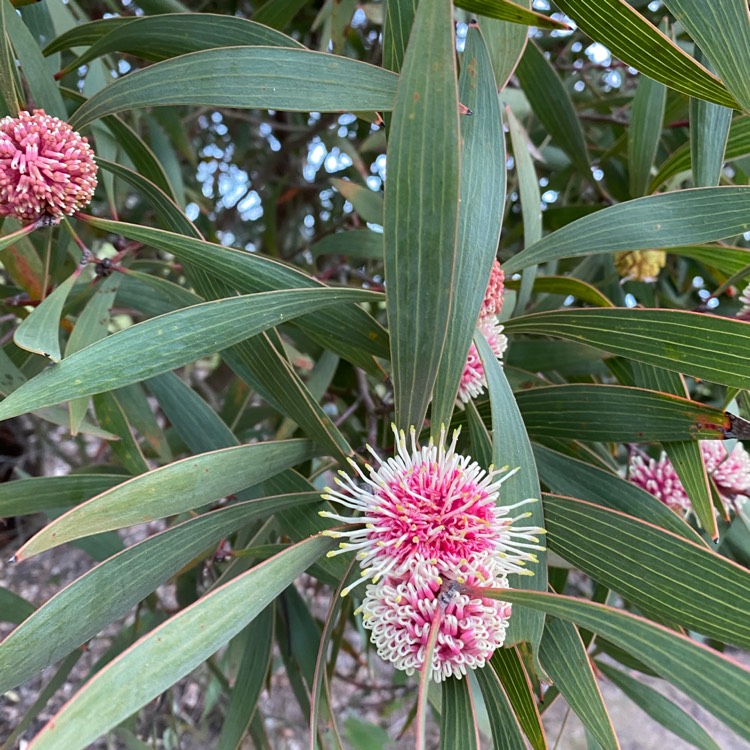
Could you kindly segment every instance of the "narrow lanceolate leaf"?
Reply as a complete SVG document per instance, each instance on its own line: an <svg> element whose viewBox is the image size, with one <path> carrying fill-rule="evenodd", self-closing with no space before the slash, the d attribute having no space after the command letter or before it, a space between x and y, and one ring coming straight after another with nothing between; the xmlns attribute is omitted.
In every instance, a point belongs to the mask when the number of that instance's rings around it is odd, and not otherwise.
<svg viewBox="0 0 750 750"><path fill-rule="evenodd" d="M468 679L458 679L453 675L442 684L442 696L440 746L442 750L451 750L458 748L469 750L479 750L479 735L474 712L474 707Z"/></svg>
<svg viewBox="0 0 750 750"><path fill-rule="evenodd" d="M635 703L662 726L700 750L720 750L720 748L701 725L688 713L674 702L655 689L635 679L621 670L616 669L606 662L597 660L597 668Z"/></svg>
<svg viewBox="0 0 750 750"><path fill-rule="evenodd" d="M738 108L736 101L719 79L698 63L639 13L625 0L559 0L556 4L560 9L574 20L579 28L592 38L608 47L613 55L651 78L683 93L729 107Z"/></svg>
<svg viewBox="0 0 750 750"><path fill-rule="evenodd" d="M54 363L60 362L62 356L59 342L61 313L66 300L77 278L77 274L72 274L51 293L17 328L14 335L14 342L21 348L49 358Z"/></svg>
<svg viewBox="0 0 750 750"><path fill-rule="evenodd" d="M214 276L244 293L300 288L324 288L322 284L296 268L253 253L249 253L197 239L152 228L91 217L87 220L94 226L172 253L181 260ZM296 322L318 342L365 369L372 369L372 355L387 359L389 351L387 332L367 312L355 304L347 304L344 315L338 310L329 311L324 308L309 315L300 315Z"/></svg>
<svg viewBox="0 0 750 750"><path fill-rule="evenodd" d="M19 624L33 613L35 609L35 606L19 595L7 589L0 587L0 621Z"/></svg>
<svg viewBox="0 0 750 750"><path fill-rule="evenodd" d="M614 474L540 445L535 445L534 449L541 480L556 494L579 498L627 514L678 535L694 543L705 546L704 540L681 518L651 494Z"/></svg>
<svg viewBox="0 0 750 750"><path fill-rule="evenodd" d="M549 29L561 29L566 30L570 28L567 24L539 13L527 9L521 5L507 0L456 0L455 5L465 10L491 18L512 23Z"/></svg>
<svg viewBox="0 0 750 750"><path fill-rule="evenodd" d="M499 90L504 89L508 81L515 70L527 44L528 36L528 29L521 25L489 18L483 16L480 20L481 28L486 40ZM531 9L531 0L520 0L517 4L527 9Z"/></svg>
<svg viewBox="0 0 750 750"><path fill-rule="evenodd" d="M475 674L483 696L492 732L493 746L495 750L514 749L520 750L526 746L518 719L509 700L500 678L490 662L484 668L476 670Z"/></svg>
<svg viewBox="0 0 750 750"><path fill-rule="evenodd" d="M620 747L600 691L585 646L575 626L568 622L553 617L547 618L540 648L540 662L568 704L581 720L586 728L596 739L603 750L616 750Z"/></svg>
<svg viewBox="0 0 750 750"><path fill-rule="evenodd" d="M750 597L750 573L727 559L673 534L621 513L575 499L546 495L544 501L549 547L599 582L616 591L643 611L722 641L744 647L750 646L750 623L746 615L746 603Z"/></svg>
<svg viewBox="0 0 750 750"><path fill-rule="evenodd" d="M413 23L418 0L389 0L385 5L385 11L383 35L383 63L384 67L397 73L401 70Z"/></svg>
<svg viewBox="0 0 750 750"><path fill-rule="evenodd" d="M750 339L750 323L687 311L643 309L614 309L584 309L533 314L507 321L506 330L515 333L536 333L585 343L615 354L716 383L747 389L750 385L750 361L747 356Z"/></svg>
<svg viewBox="0 0 750 750"><path fill-rule="evenodd" d="M148 538L104 561L55 595L6 638L0 645L0 692L5 692L26 681L39 671L79 646L112 622L123 616L134 606L196 557L245 524L270 515L279 510L317 501L318 493L307 493L258 499L221 509L187 521ZM49 639L50 628L55 630L54 644Z"/></svg>
<svg viewBox="0 0 750 750"><path fill-rule="evenodd" d="M388 155L391 166L385 192L385 274L388 287L387 309L391 341L391 360L397 425L404 430L413 425L420 429L432 394L450 320L456 259L457 223L459 200L459 154L460 146L452 10L449 0L419 4L401 74L390 133Z"/></svg>
<svg viewBox="0 0 750 750"><path fill-rule="evenodd" d="M628 132L628 154L630 185L630 193L633 198L645 195L650 179L651 170L655 160L662 128L666 98L666 86L648 77L642 76L638 80L638 86L633 101L630 126Z"/></svg>
<svg viewBox="0 0 750 750"><path fill-rule="evenodd" d="M72 474L64 476L36 477L9 482L0 483L0 517L21 516L69 507L92 497L126 479L126 475L106 474Z"/></svg>
<svg viewBox="0 0 750 750"><path fill-rule="evenodd" d="M507 275L531 265L558 259L615 251L662 248L684 244L695 244L723 239L750 230L750 188L744 186L699 188L659 194L615 205L579 219L552 233L508 260L504 266Z"/></svg>
<svg viewBox="0 0 750 750"><path fill-rule="evenodd" d="M675 17L685 28L711 62L728 89L745 111L750 111L750 17L746 3L737 0L726 2L706 3L699 0L665 0L665 4Z"/></svg>
<svg viewBox="0 0 750 750"><path fill-rule="evenodd" d="M275 47L232 47L195 52L158 63L119 79L92 97L73 114L70 125L76 130L101 117L123 111L151 106L194 105L328 112L368 110L386 111L393 108L398 77L389 71L360 61L307 50Z"/></svg>
<svg viewBox="0 0 750 750"><path fill-rule="evenodd" d="M431 415L433 429L439 430L441 424L449 424L460 381L499 242L505 193L505 152L501 113L491 61L480 30L470 25L467 35L459 84L459 98L474 114L461 120L462 144L458 241L458 257L453 288L454 301L448 326L444 353L440 363Z"/></svg>
<svg viewBox="0 0 750 750"><path fill-rule="evenodd" d="M477 333L475 340L485 371L491 403L492 417L493 462L496 467L507 466L520 469L504 483L499 503L511 505L530 498L536 499L540 497L539 479L533 453L524 422L504 372L481 333ZM530 642L536 652L542 635L543 617L522 608L514 611L506 639L508 646L524 641ZM540 550L537 562L528 562L530 577L513 574L509 576L510 586L523 586L542 591L547 588L546 553ZM541 503L533 502L525 506L529 526L544 527L544 517Z"/></svg>
<svg viewBox="0 0 750 750"><path fill-rule="evenodd" d="M328 304L365 300L373 296L364 291L324 288L255 294L200 304L148 320L106 338L67 358L28 381L0 403L0 419L6 419L40 407L79 397L117 388L155 376L220 350L291 318Z"/></svg>
<svg viewBox="0 0 750 750"><path fill-rule="evenodd" d="M502 683L515 714L533 750L546 750L548 744L538 706L531 683L525 669L518 647L497 649L491 658L490 664Z"/></svg>
<svg viewBox="0 0 750 750"><path fill-rule="evenodd" d="M304 48L301 44L290 37L260 24L235 16L204 13L174 13L133 19L127 24L119 25L93 43L87 50L66 66L65 71L71 71L103 55L113 52L122 52L153 61L162 60L205 49L248 45L256 45ZM66 45L71 47L80 46L75 33L83 35L93 33L83 27L77 27L67 34ZM101 21L83 25L96 27Z"/></svg>
<svg viewBox="0 0 750 750"><path fill-rule="evenodd" d="M691 170L692 160L693 125L691 123L691 142L684 144L675 150L661 165L657 174L652 180L650 192L654 191L668 180L683 172ZM750 117L744 116L737 116L731 122L724 152L724 159L728 161L750 155ZM723 129L721 114L717 113L719 131L712 133L712 143L711 148L715 158L715 152L718 148L717 140Z"/></svg>
<svg viewBox="0 0 750 750"><path fill-rule="evenodd" d="M17 553L16 560L25 559L60 544L94 534L185 512L208 504L263 481L271 476L310 458L314 453L312 443L306 440L289 440L238 446L189 457L138 476L111 489L72 509L49 524L24 545Z"/></svg>
<svg viewBox="0 0 750 750"><path fill-rule="evenodd" d="M732 109L699 99L692 98L690 102L690 154L692 162L693 184L697 187L716 186L719 182L733 113Z"/></svg>
<svg viewBox="0 0 750 750"><path fill-rule="evenodd" d="M515 395L527 428L534 436L546 436L585 441L638 442L649 440L723 439L731 421L722 410L689 399L654 391L617 385L564 384L523 390ZM480 409L480 414L486 415L486 409Z"/></svg>
<svg viewBox="0 0 750 750"><path fill-rule="evenodd" d="M325 537L316 537L295 545L213 591L145 636L93 677L48 723L29 746L35 750L48 750L64 747L68 750L81 750L102 734L118 724L204 661L249 623L297 577L333 546L332 540Z"/></svg>
<svg viewBox="0 0 750 750"><path fill-rule="evenodd" d="M568 155L584 178L590 178L591 175L587 150L581 125L567 91L552 65L537 46L532 41L527 46L516 71L524 91L535 113L553 139Z"/></svg>
<svg viewBox="0 0 750 750"><path fill-rule="evenodd" d="M746 705L744 696L750 691L750 672L739 664L715 651L673 631L632 614L603 605L561 595L509 589L494 589L492 595L502 600L524 605L574 623L578 626L597 633L634 656L696 701L746 740L750 740L750 725L745 721ZM486 597L489 590L482 589Z"/></svg>

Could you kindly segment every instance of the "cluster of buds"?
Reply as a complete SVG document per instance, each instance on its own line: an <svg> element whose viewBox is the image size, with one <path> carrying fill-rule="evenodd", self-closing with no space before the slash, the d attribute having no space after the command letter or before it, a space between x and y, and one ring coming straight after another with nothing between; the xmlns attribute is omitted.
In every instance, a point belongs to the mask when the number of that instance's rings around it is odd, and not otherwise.
<svg viewBox="0 0 750 750"><path fill-rule="evenodd" d="M418 445L414 428L409 439L394 427L396 455L384 461L370 448L378 468L366 465L366 474L351 460L357 478L353 479L342 471L336 479L339 490L327 490L323 497L360 515L342 515L324 510L320 515L347 524L347 528L326 531L332 537L346 539L329 556L355 550L362 576L343 591L344 595L360 584L368 582L360 613L380 656L410 674L424 669L429 631L437 624L437 639L428 675L436 681L465 674L467 669L481 667L503 643L511 611L510 604L490 598L476 597L477 588L507 588L508 573L531 574L524 565L537 559L531 550L539 550L540 528L515 525L530 513L509 514L530 499L513 506L498 505L500 485L513 473L505 469L484 471L472 458L456 454L457 431L448 446L443 429L438 444Z"/></svg>
<svg viewBox="0 0 750 750"><path fill-rule="evenodd" d="M97 168L93 152L86 139L73 130L68 124L39 110L32 112L22 111L15 117L0 118L0 216L11 216L26 224L42 220L54 222L86 206L92 199L97 183Z"/></svg>
<svg viewBox="0 0 750 750"><path fill-rule="evenodd" d="M494 355L500 362L507 347L507 339L503 332L503 327L498 322L496 317L502 309L504 289L504 274L499 262L495 259L477 324L477 328L487 341ZM476 345L472 342L462 374L457 397L457 404L461 406L482 394L487 385L486 375Z"/></svg>
<svg viewBox="0 0 750 750"><path fill-rule="evenodd" d="M701 441L700 447L706 470L713 481L723 501L735 510L746 501L750 493L750 458L741 443L737 443L729 455L722 441L716 441ZM658 459L648 459L636 454L631 456L628 474L631 482L649 492L677 513L683 515L690 511L690 500L667 454L663 452Z"/></svg>
<svg viewBox="0 0 750 750"><path fill-rule="evenodd" d="M615 253L614 260L617 271L624 282L632 280L646 282L655 282L661 270L666 264L666 252L662 250L638 250L634 251L624 251Z"/></svg>

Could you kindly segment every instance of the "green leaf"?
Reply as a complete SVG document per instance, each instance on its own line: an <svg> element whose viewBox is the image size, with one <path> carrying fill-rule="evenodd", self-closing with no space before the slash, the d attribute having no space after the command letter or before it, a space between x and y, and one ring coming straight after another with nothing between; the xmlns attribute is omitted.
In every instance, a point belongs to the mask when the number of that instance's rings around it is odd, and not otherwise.
<svg viewBox="0 0 750 750"><path fill-rule="evenodd" d="M480 19L482 32L487 42L499 91L504 89L515 70L527 44L528 36L528 29L518 24L486 18ZM518 4L526 9L531 8L531 0L519 0Z"/></svg>
<svg viewBox="0 0 750 750"><path fill-rule="evenodd" d="M109 391L94 395L93 400L95 412L101 425L119 437L119 440L113 442L110 447L114 456L127 470L131 474L136 475L148 472L149 466L134 436L131 424L118 398Z"/></svg>
<svg viewBox="0 0 750 750"><path fill-rule="evenodd" d="M580 342L635 360L717 383L744 389L750 387L750 361L747 357L747 349L750 342L750 323L685 311L671 310L617 309L583 309L534 314L512 319L505 324L506 331L516 333L538 333Z"/></svg>
<svg viewBox="0 0 750 750"><path fill-rule="evenodd" d="M29 747L40 750L64 747L68 750L80 750L102 734L118 724L204 661L248 624L298 576L334 545L327 537L316 537L293 546L203 597L142 638L122 655L99 672L48 722Z"/></svg>
<svg viewBox="0 0 750 750"><path fill-rule="evenodd" d="M7 517L29 515L55 509L66 508L84 501L124 480L126 476L111 474L72 474L67 476L37 477L10 482L0 483L0 517Z"/></svg>
<svg viewBox="0 0 750 750"><path fill-rule="evenodd" d="M718 78L705 69L624 0L559 0L556 4L562 11L575 20L578 27L589 36L609 48L613 55L647 76L685 94L732 108L738 108L737 103Z"/></svg>
<svg viewBox="0 0 750 750"><path fill-rule="evenodd" d="M441 684L442 702L441 713L440 746L441 750L452 750L456 748L461 748L467 750L479 750L479 737L469 683L468 679L459 679L452 676Z"/></svg>
<svg viewBox="0 0 750 750"><path fill-rule="evenodd" d="M531 265L558 259L624 250L654 249L687 244L697 244L734 236L750 230L750 187L708 187L658 194L621 203L581 218L556 231L509 259L504 265L506 274L511 274Z"/></svg>
<svg viewBox="0 0 750 750"><path fill-rule="evenodd" d="M204 13L177 13L131 19L129 23L110 26L108 32L94 40L90 47L65 67L64 72L69 72L101 56L115 51L129 54L151 61L158 61L205 49L239 46L272 46L304 49L303 45L291 38L266 26L235 16ZM65 35L66 39L57 39L53 49L63 49L81 46L80 36L92 38L96 31L95 27L104 22L97 21L73 29ZM49 54L49 46L44 53Z"/></svg>
<svg viewBox="0 0 750 750"><path fill-rule="evenodd" d="M517 404L504 372L484 337L478 331L474 340L481 358L487 380L491 404L492 424L493 463L497 467L508 466L512 468L519 467L519 471L505 482L499 501L500 505L512 505L529 498L540 499L539 479L533 453L526 428ZM541 639L544 621L537 614L523 609L515 611L506 636L506 644L511 645L524 641L529 641L536 652ZM540 550L537 562L527 562L530 578L513 573L508 577L511 586L518 586L521 580L529 581L529 587L539 590L546 590L547 584L546 553ZM540 502L532 502L524 508L528 516L528 525L544 528L544 513Z"/></svg>
<svg viewBox="0 0 750 750"><path fill-rule="evenodd" d="M115 273L99 283L94 294L78 317L74 328L69 337L65 350L66 357L107 336L110 317L110 311L113 305L122 278L120 274ZM73 435L77 434L88 409L88 398L82 398L71 402L70 406L71 420L71 431Z"/></svg>
<svg viewBox="0 0 750 750"><path fill-rule="evenodd" d="M628 159L631 197L638 197L646 194L661 135L666 99L666 88L663 84L642 75L638 80L637 88L633 101L630 125L628 131Z"/></svg>
<svg viewBox="0 0 750 750"><path fill-rule="evenodd" d="M383 34L383 64L386 69L399 73L401 69L416 11L418 0L389 0L385 4L385 12Z"/></svg>
<svg viewBox="0 0 750 750"><path fill-rule="evenodd" d="M259 255L155 229L90 217L89 221L91 225L172 253L192 267L205 271L243 292L263 292L281 289L326 288L321 283L295 268ZM387 333L375 320L357 305L348 304L344 315L339 311L321 310L312 315L300 316L297 322L315 340L366 370L373 370L372 355L387 359L389 353Z"/></svg>
<svg viewBox="0 0 750 750"><path fill-rule="evenodd" d="M541 200L539 182L531 154L532 145L526 132L514 114L510 107L506 106L505 111L512 144L518 183L518 190L521 206L523 227L524 245L527 246L539 241L542 236L542 223ZM522 313L528 304L536 277L537 265L524 269L514 311L518 314ZM512 281L510 276L507 281Z"/></svg>
<svg viewBox="0 0 750 750"><path fill-rule="evenodd" d="M535 26L539 28L569 30L570 28L567 24L539 13L528 10L524 7L508 0L456 0L455 5L465 10L502 21L529 26Z"/></svg>
<svg viewBox="0 0 750 750"><path fill-rule="evenodd" d="M440 362L431 412L432 429L439 434L440 425L449 424L460 382L499 243L505 195L505 149L501 114L492 66L488 51L478 27L469 26L459 82L459 98L474 114L461 120L462 149L461 154L460 200L458 222L457 261L453 286L453 301L445 341L445 348Z"/></svg>
<svg viewBox="0 0 750 750"><path fill-rule="evenodd" d="M12 48L10 38L6 26L5 16L12 12L7 5L3 4L0 8L0 104L4 105L2 112L3 115L11 113L15 115L23 106L22 100L19 94L20 83L15 62L15 54Z"/></svg>
<svg viewBox="0 0 750 750"><path fill-rule="evenodd" d="M284 28L294 17L305 4L308 0L266 0L261 7L256 10L252 16L252 20L270 27L278 29Z"/></svg>
<svg viewBox="0 0 750 750"><path fill-rule="evenodd" d="M520 726L502 682L490 661L484 668L475 670L475 674L483 696L492 732L493 746L496 750L525 750L526 746Z"/></svg>
<svg viewBox="0 0 750 750"><path fill-rule="evenodd" d="M47 114L66 120L67 114L59 89L48 69L47 64L36 41L19 14L14 11L4 13L5 29L11 41L22 72L28 86L30 96L36 107L44 109Z"/></svg>
<svg viewBox="0 0 750 750"><path fill-rule="evenodd" d="M383 225L383 194L372 190L367 187L348 180L332 178L331 182L334 186L354 207L357 212L364 221L379 225ZM382 237L381 239L381 253L382 251Z"/></svg>
<svg viewBox="0 0 750 750"><path fill-rule="evenodd" d="M372 298L371 293L355 290L320 288L255 294L204 303L148 320L114 334L59 362L54 368L46 370L16 390L0 404L0 418L5 419L38 408L74 398L117 388L161 374L215 352L298 315L329 304ZM110 363L109 367L102 367L103 362Z"/></svg>
<svg viewBox="0 0 750 750"><path fill-rule="evenodd" d="M369 229L361 230L341 231L324 237L310 248L313 257L319 257L323 255L342 255L363 260L383 260L383 235Z"/></svg>
<svg viewBox="0 0 750 750"><path fill-rule="evenodd" d="M136 19L132 17L112 17L74 26L52 40L43 50L44 56L49 56L61 51L75 47L85 47L95 44L103 37L115 30L131 23Z"/></svg>
<svg viewBox="0 0 750 750"><path fill-rule="evenodd" d="M502 648L496 650L490 660L491 667L502 683L515 714L529 742L534 750L547 750L548 745L537 703L532 687L519 652L518 648Z"/></svg>
<svg viewBox="0 0 750 750"><path fill-rule="evenodd" d="M661 165L657 174L651 182L650 191L653 192L664 183L680 173L690 170L692 165L693 138L691 141L677 148ZM750 155L750 117L740 116L732 119L723 155L724 159L728 161ZM720 121L713 126L717 129L711 131L711 148L714 153L712 158L715 160L723 129L722 117L718 112L715 117ZM708 148L708 144L704 144L703 149ZM709 128L708 121L704 127Z"/></svg>
<svg viewBox="0 0 750 750"><path fill-rule="evenodd" d="M601 583L616 591L643 611L725 642L745 647L750 643L750 626L744 607L750 592L750 573L708 549L627 515L579 500L548 495L543 499L550 548Z"/></svg>
<svg viewBox="0 0 750 750"><path fill-rule="evenodd" d="M717 717L746 740L750 740L750 727L744 719L745 711L744 697L750 689L750 672L732 660L707 647L635 615L600 604L560 595L509 589L494 589L493 597L516 604L521 604L574 623L579 626L600 634L639 659ZM482 589L486 596L490 590ZM610 544L607 554L611 552Z"/></svg>
<svg viewBox="0 0 750 750"><path fill-rule="evenodd" d="M17 594L5 588L0 587L0 620L15 624L19 624L34 612L35 608L33 604Z"/></svg>
<svg viewBox="0 0 750 750"><path fill-rule="evenodd" d="M14 335L14 343L21 348L41 355L48 358L54 363L58 363L62 358L59 339L60 323L63 307L68 296L79 274L74 273L58 286L17 328Z"/></svg>
<svg viewBox="0 0 750 750"><path fill-rule="evenodd" d="M42 529L17 552L17 559L24 559L61 544L95 534L182 513L206 505L263 481L269 477L306 460L314 454L310 441L302 440L276 441L237 446L192 456L137 476L75 507Z"/></svg>
<svg viewBox="0 0 750 750"><path fill-rule="evenodd" d="M555 69L536 45L532 41L527 46L516 71L524 91L535 113L553 139L566 153L585 179L591 179L591 173L589 159L582 129L570 97Z"/></svg>
<svg viewBox="0 0 750 750"><path fill-rule="evenodd" d="M693 167L693 184L697 187L715 186L719 184L733 113L732 109L698 99L691 99L689 112L690 126L690 154ZM702 55L695 55L702 62Z"/></svg>
<svg viewBox="0 0 750 750"><path fill-rule="evenodd" d="M590 733L594 736L603 749L619 750L619 744L595 677L585 646L575 626L562 620L552 617L547 617L543 636L540 646L540 662L562 695Z"/></svg>
<svg viewBox="0 0 750 750"><path fill-rule="evenodd" d="M243 644L242 656L235 681L223 719L221 730L217 743L217 750L236 750L246 732L253 710L257 711L256 706L265 682L272 655L273 642L273 608L267 606L239 637Z"/></svg>
<svg viewBox="0 0 750 750"><path fill-rule="evenodd" d="M75 130L101 117L123 111L152 106L188 105L328 112L367 110L387 111L393 108L398 77L389 71L360 61L307 50L272 47L233 47L200 51L154 64L116 81L92 97L73 114L69 122Z"/></svg>
<svg viewBox="0 0 750 750"><path fill-rule="evenodd" d="M617 385L564 384L523 390L516 394L516 399L528 431L535 435L587 441L630 442L641 442L645 439L654 440L723 439L730 420L722 410L689 399L654 391ZM486 409L480 409L480 414L486 415Z"/></svg>
<svg viewBox="0 0 750 750"><path fill-rule="evenodd" d="M738 2L706 3L701 0L665 0L665 4L675 17L684 27L708 58L731 93L745 111L750 110L750 16L744 3Z"/></svg>
<svg viewBox="0 0 750 750"><path fill-rule="evenodd" d="M460 149L452 9L450 0L437 0L419 5L401 74L390 131L388 155L390 167L385 193L385 275L388 286L387 310L391 342L391 358L395 406L395 422L402 429L421 428L433 389L450 321L455 270L459 197Z"/></svg>
<svg viewBox="0 0 750 750"><path fill-rule="evenodd" d="M614 474L540 445L534 445L534 451L541 478L553 493L582 499L629 515L678 535L693 543L705 546L703 539L681 518L651 494Z"/></svg>
<svg viewBox="0 0 750 750"><path fill-rule="evenodd" d="M148 538L96 566L54 596L0 643L0 692L4 693L24 682L45 667L61 658L95 635L109 624L123 616L135 605L190 562L244 524L270 515L278 510L317 500L319 493L308 492L284 497L263 498L225 508L191 519ZM55 632L55 638L50 641L49 632Z"/></svg>
<svg viewBox="0 0 750 750"><path fill-rule="evenodd" d="M614 303L591 284L569 276L543 276L534 278L532 287L535 292L558 294L567 296L571 295L581 301L600 307L613 307ZM510 279L504 283L507 289L518 289L522 286L520 282ZM530 270L525 269L524 274Z"/></svg>
<svg viewBox="0 0 750 750"><path fill-rule="evenodd" d="M602 661L596 660L597 668L629 697L635 703L662 726L692 745L703 750L720 750L720 748L697 721L687 712L656 690Z"/></svg>

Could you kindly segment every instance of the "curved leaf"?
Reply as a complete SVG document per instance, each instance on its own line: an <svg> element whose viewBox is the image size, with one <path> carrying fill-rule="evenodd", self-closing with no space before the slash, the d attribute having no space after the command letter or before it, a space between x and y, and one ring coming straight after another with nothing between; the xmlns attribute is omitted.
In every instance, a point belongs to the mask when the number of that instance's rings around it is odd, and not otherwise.
<svg viewBox="0 0 750 750"><path fill-rule="evenodd" d="M505 324L506 331L517 333L537 333L580 342L635 360L713 382L745 389L750 387L750 361L747 356L750 339L750 323L687 311L613 308L609 309L584 309L538 313L512 319Z"/></svg>
<svg viewBox="0 0 750 750"><path fill-rule="evenodd" d="M492 597L540 610L600 634L636 657L687 694L746 740L750 740L750 727L744 719L744 697L750 689L750 672L738 663L708 648L670 630L638 616L600 604L562 595L507 589L481 589L485 597L492 591Z"/></svg>
<svg viewBox="0 0 750 750"><path fill-rule="evenodd" d="M545 495L544 503L549 546L564 558L651 615L686 627L722 641L746 647L750 644L750 623L746 615L746 603L750 597L750 573L739 566L701 546L627 515L576 499Z"/></svg>
<svg viewBox="0 0 750 750"><path fill-rule="evenodd" d="M506 274L514 273L530 265L565 258L616 251L663 248L685 244L697 244L731 237L750 230L750 188L742 186L698 188L659 194L620 203L579 219L552 233L508 260L504 265Z"/></svg>
<svg viewBox="0 0 750 750"><path fill-rule="evenodd" d="M158 63L119 79L92 97L73 114L69 122L76 131L96 119L119 112L151 106L196 105L325 112L369 110L387 111L393 107L398 77L389 71L360 61L307 50L272 47L231 47L196 52Z"/></svg>
<svg viewBox="0 0 750 750"><path fill-rule="evenodd" d="M391 358L395 405L395 422L402 429L421 428L430 399L444 347L453 297L459 199L460 149L452 9L450 0L437 0L419 5L403 64L389 138L388 158L391 165L385 191L385 274L388 291L386 302L391 341Z"/></svg>
<svg viewBox="0 0 750 750"><path fill-rule="evenodd" d="M222 349L300 314L309 313L312 309L339 302L363 301L373 297L372 293L356 290L322 288L256 294L203 303L151 319L114 334L72 355L24 384L0 403L0 419L6 419L43 406L124 386L176 368Z"/></svg>
<svg viewBox="0 0 750 750"><path fill-rule="evenodd" d="M30 750L48 750L64 747L68 750L81 750L100 735L118 724L204 661L248 624L301 573L333 546L333 541L325 537L314 537L291 547L208 594L145 636L94 676L47 724L29 746Z"/></svg>
<svg viewBox="0 0 750 750"><path fill-rule="evenodd" d="M17 560L26 559L63 543L95 534L182 513L211 503L261 482L271 476L306 460L314 454L310 441L304 440L277 441L237 446L189 457L135 477L75 507L46 526L21 547L16 556Z"/></svg>
<svg viewBox="0 0 750 750"><path fill-rule="evenodd" d="M556 5L575 21L578 27L593 39L607 46L615 56L644 74L680 92L728 107L737 108L737 103L719 79L694 60L676 44L648 21L624 0L559 0Z"/></svg>
<svg viewBox="0 0 750 750"><path fill-rule="evenodd" d="M453 676L442 683L441 727L440 734L440 746L442 750L451 750L458 748L469 750L479 750L479 735L469 683L468 679L458 679Z"/></svg>

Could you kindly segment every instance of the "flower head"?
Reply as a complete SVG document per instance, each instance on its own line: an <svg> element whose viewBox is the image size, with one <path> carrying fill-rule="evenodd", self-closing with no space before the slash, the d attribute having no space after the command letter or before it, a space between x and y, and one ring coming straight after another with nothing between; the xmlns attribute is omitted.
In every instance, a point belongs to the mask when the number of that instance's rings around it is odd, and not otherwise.
<svg viewBox="0 0 750 750"><path fill-rule="evenodd" d="M84 207L91 201L97 182L96 178L97 168L92 150L85 137L80 136L66 123L39 110L34 110L33 114L23 110L16 118L7 117L0 119L0 216L12 216L27 223L45 217L59 219Z"/></svg>
<svg viewBox="0 0 750 750"><path fill-rule="evenodd" d="M625 280L634 280L648 282L656 281L660 271L666 264L666 253L662 250L638 250L619 252L615 253L614 261L619 275Z"/></svg>
<svg viewBox="0 0 750 750"><path fill-rule="evenodd" d="M356 550L363 576L343 592L368 579L377 580L387 575L398 577L405 575L422 559L436 567L439 576L458 581L470 574L481 580L489 568L494 576L510 573L527 573L523 566L536 558L528 549L541 549L535 535L544 532L536 527L517 528L514 523L529 516L528 512L512 518L510 511L528 501L512 506L497 506L500 484L513 473L503 469L486 472L469 457L456 454L457 431L449 447L445 445L445 430L441 431L440 444L417 445L416 432L412 427L409 447L404 431L398 432L394 427L397 455L384 461L370 449L379 465L375 468L367 466L367 475L352 461L361 485L341 471L337 482L342 490L327 490L324 498L357 512L361 516L344 516L325 511L320 514L356 526L346 530L329 530L326 534L347 539L330 555Z"/></svg>
<svg viewBox="0 0 750 750"><path fill-rule="evenodd" d="M713 480L722 499L736 507L738 503L743 503L750 494L750 458L741 443L737 443L729 455L722 441L701 441L700 448L707 472ZM673 465L664 452L659 459L649 459L647 463L642 457L636 455L631 458L629 473L630 481L649 492L677 512L682 513L690 511L690 501Z"/></svg>
<svg viewBox="0 0 750 750"><path fill-rule="evenodd" d="M365 598L359 611L363 612L363 626L371 631L371 639L381 657L409 674L423 669L430 630L434 620L438 619L437 640L432 660L430 677L439 682L452 675L460 678L469 669L482 667L496 649L503 645L512 605L501 601L470 596L443 579L435 566L425 561L419 561L408 575L396 576L388 575L378 582L367 586ZM486 573L492 587L507 588L507 581L503 575L493 577L488 569ZM474 586L487 586L487 581L480 582L470 575L466 582Z"/></svg>
<svg viewBox="0 0 750 750"><path fill-rule="evenodd" d="M645 459L638 455L632 456L629 468L629 478L631 482L650 493L673 510L679 513L684 513L690 509L690 502L687 494L673 466L666 453L662 453L659 459Z"/></svg>
<svg viewBox="0 0 750 750"><path fill-rule="evenodd" d="M750 284L748 284L741 293L739 300L742 304L742 307L736 316L744 321L750 319Z"/></svg>
<svg viewBox="0 0 750 750"><path fill-rule="evenodd" d="M504 273L499 262L495 259L492 269L479 317L480 321L487 318L491 318L499 314L502 308L504 292Z"/></svg>
<svg viewBox="0 0 750 750"><path fill-rule="evenodd" d="M487 384L486 376L482 362L475 344L472 342L462 374L457 397L457 404L462 405L482 394ZM502 357L507 347L507 337L502 333L503 328L493 316L479 320L478 329L486 339L497 359L502 361Z"/></svg>

